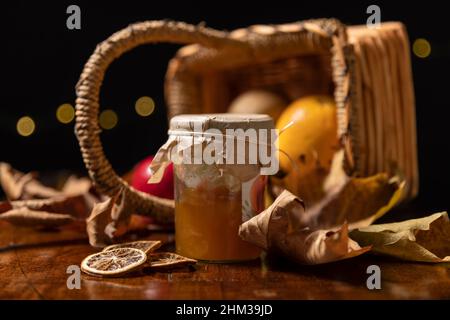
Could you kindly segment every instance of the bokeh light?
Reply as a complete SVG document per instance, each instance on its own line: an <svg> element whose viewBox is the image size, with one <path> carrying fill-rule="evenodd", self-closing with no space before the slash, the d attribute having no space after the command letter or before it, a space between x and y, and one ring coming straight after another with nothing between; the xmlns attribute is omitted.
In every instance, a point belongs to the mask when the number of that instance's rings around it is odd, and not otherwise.
<svg viewBox="0 0 450 320"><path fill-rule="evenodd" d="M413 52L416 56L420 58L424 58L428 57L431 53L431 47L430 43L426 39L420 38L418 39L416 39L413 44Z"/></svg>
<svg viewBox="0 0 450 320"><path fill-rule="evenodd" d="M155 108L155 104L153 99L152 98L147 96L143 96L138 99L135 104L135 109L137 114L143 117L146 117L152 114Z"/></svg>
<svg viewBox="0 0 450 320"><path fill-rule="evenodd" d="M118 121L118 117L115 111L111 110L112 109L108 109L103 111L102 111L99 117L99 123L102 128L108 130L112 129L117 125Z"/></svg>
<svg viewBox="0 0 450 320"><path fill-rule="evenodd" d="M67 103L66 103L59 106L56 112L56 116L59 122L66 124L72 122L75 116L75 112L74 108L71 104Z"/></svg>
<svg viewBox="0 0 450 320"><path fill-rule="evenodd" d="M35 130L35 124L34 120L30 117L28 116L24 116L19 119L17 123L16 127L18 134L24 137L27 137L33 134Z"/></svg>

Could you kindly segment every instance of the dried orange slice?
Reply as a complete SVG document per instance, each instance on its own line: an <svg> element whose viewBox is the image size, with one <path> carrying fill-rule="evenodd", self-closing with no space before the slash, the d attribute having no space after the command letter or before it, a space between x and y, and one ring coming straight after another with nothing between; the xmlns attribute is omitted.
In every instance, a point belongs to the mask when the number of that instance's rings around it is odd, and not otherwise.
<svg viewBox="0 0 450 320"><path fill-rule="evenodd" d="M147 258L147 256L145 252L141 250L133 248L119 248L115 249L112 249L108 251L104 251L90 255L83 260L81 264L81 270L91 275L100 276L118 276L135 270L145 262Z"/></svg>
<svg viewBox="0 0 450 320"><path fill-rule="evenodd" d="M166 252L159 253L152 253L148 255L147 266L151 269L169 269L181 267L196 264L198 260L191 259L174 253Z"/></svg>
<svg viewBox="0 0 450 320"><path fill-rule="evenodd" d="M162 242L160 241L140 240L142 241L137 241L118 244L111 245L104 248L102 251L109 251L113 249L122 248L133 248L138 249L144 251L147 255L147 253L152 252L159 248L162 244Z"/></svg>

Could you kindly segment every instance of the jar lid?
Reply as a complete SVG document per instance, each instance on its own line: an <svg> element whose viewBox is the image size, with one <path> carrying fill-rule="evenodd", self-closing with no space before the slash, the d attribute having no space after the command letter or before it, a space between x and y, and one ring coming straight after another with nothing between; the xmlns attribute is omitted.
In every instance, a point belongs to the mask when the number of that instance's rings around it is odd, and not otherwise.
<svg viewBox="0 0 450 320"><path fill-rule="evenodd" d="M250 128L257 129L274 129L274 121L269 115L261 114L241 114L219 113L217 114L185 114L176 116L171 119L170 124L169 134L174 135L186 134L193 135L197 133L201 134L208 129L217 129L223 132L227 129L241 129L245 130Z"/></svg>
<svg viewBox="0 0 450 320"><path fill-rule="evenodd" d="M270 116L262 114L223 114L186 114L173 117L170 122L169 137L165 144L161 146L150 165L152 175L148 183L156 183L160 182L165 169L170 162L188 159L188 164L215 163L223 166L224 160L227 166L235 163L240 169L242 164L256 165L261 168L261 174L265 175L274 174L278 169L278 160L272 161L275 154L275 143L277 134L274 129L274 121ZM225 151L229 148L234 151L234 141L241 142L240 146L248 147L248 152L244 149L240 149L237 144L237 152L232 151L229 154ZM207 148L214 145L213 154L210 149L206 155L212 156L206 161L203 147ZM217 144L218 136L226 136L225 140ZM265 157L263 152L259 152L259 146L267 152ZM233 145L229 146L228 141L233 141ZM271 132L263 135L266 130ZM231 133L227 130L236 130ZM275 166L270 165L275 162Z"/></svg>

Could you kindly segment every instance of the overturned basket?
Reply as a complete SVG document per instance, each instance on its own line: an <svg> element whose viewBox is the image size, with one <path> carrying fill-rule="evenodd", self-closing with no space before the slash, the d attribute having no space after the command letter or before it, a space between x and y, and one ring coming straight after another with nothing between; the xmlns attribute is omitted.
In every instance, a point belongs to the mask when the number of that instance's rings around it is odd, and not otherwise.
<svg viewBox="0 0 450 320"><path fill-rule="evenodd" d="M405 29L401 23L384 23L377 29L356 26L348 28L335 19L320 19L281 25L257 25L227 33L203 27L168 21L152 21L134 24L114 34L98 46L86 64L77 85L76 116L76 131L85 164L93 181L101 192L112 195L122 188L129 205L134 206L139 214L152 215L164 221L173 219L173 202L142 193L132 188L116 174L104 154L99 135L101 131L98 124L99 102L99 91L106 70L113 61L125 52L143 44L166 41L191 45L182 48L170 63L167 74L165 91L169 117L185 113L225 112L231 100L245 90L256 88L270 89L293 99L309 94L334 94L337 107L338 135L345 150L345 170L352 175L366 176L381 172L400 173L405 177L408 186L407 197L414 197L418 191L418 179L414 99L408 41Z"/></svg>

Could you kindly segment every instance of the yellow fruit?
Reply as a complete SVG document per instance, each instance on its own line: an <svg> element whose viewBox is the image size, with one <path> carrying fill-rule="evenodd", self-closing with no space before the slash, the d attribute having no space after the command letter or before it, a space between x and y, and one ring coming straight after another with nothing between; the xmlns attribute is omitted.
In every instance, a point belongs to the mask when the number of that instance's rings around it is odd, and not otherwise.
<svg viewBox="0 0 450 320"><path fill-rule="evenodd" d="M315 192L323 180L330 168L333 156L338 147L336 109L334 101L331 97L323 96L309 96L294 101L281 115L276 124L277 129L281 130L286 129L280 135L278 142L278 148L281 150L280 155L280 170L287 175L283 180L284 187L301 197L306 198L313 198L317 195L309 197L307 193Z"/></svg>

